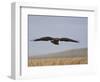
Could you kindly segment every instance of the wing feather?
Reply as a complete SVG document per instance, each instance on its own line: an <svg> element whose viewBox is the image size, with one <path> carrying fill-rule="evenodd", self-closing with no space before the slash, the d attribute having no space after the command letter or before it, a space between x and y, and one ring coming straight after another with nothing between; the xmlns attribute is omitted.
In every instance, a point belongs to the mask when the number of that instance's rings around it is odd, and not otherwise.
<svg viewBox="0 0 100 82"><path fill-rule="evenodd" d="M60 41L65 41L78 43L78 41L68 38L60 38Z"/></svg>
<svg viewBox="0 0 100 82"><path fill-rule="evenodd" d="M46 41L53 40L53 38L51 37L41 37L41 38L33 40L34 41Z"/></svg>

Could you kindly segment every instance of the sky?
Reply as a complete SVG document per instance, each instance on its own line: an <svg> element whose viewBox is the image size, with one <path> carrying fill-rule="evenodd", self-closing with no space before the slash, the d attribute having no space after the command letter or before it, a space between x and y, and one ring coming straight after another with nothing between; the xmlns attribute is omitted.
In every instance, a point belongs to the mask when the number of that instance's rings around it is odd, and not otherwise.
<svg viewBox="0 0 100 82"><path fill-rule="evenodd" d="M48 16L44 15L46 16L36 15L28 15L28 56L33 56L45 54L58 52L72 49L83 48L87 48L87 40L88 18L86 17L65 16ZM79 43L65 42L60 42L60 44L59 45L55 45L50 42L46 41L39 41L37 42L33 41L29 41L32 40L37 39L42 37L46 37L47 36L60 38L62 37L69 38L79 41Z"/></svg>

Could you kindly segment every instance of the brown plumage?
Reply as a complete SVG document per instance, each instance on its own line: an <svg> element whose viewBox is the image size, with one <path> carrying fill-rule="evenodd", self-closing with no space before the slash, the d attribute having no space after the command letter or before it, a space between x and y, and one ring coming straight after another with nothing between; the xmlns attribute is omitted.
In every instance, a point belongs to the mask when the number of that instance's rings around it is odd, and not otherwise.
<svg viewBox="0 0 100 82"><path fill-rule="evenodd" d="M70 39L71 38L59 38L47 37L43 37L39 38L31 41L49 41L54 44L57 45L59 45L59 41L72 42L78 43L78 41Z"/></svg>

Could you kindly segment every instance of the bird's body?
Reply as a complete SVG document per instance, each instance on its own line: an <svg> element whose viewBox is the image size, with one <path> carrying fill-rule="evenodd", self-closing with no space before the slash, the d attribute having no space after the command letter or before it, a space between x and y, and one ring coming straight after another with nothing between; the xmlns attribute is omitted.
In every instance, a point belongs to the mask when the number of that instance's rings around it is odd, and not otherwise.
<svg viewBox="0 0 100 82"><path fill-rule="evenodd" d="M51 40L51 44L52 43L56 45L59 45L59 40Z"/></svg>
<svg viewBox="0 0 100 82"><path fill-rule="evenodd" d="M78 41L67 38L59 38L47 37L41 37L41 38L33 40L31 41L50 41L52 43L56 45L59 45L59 41L72 42L78 43Z"/></svg>

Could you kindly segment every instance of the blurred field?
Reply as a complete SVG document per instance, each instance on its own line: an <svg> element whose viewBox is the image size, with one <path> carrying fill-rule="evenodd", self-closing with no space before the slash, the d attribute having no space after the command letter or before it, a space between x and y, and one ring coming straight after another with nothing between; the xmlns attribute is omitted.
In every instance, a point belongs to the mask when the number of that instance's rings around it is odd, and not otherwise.
<svg viewBox="0 0 100 82"><path fill-rule="evenodd" d="M43 58L45 59L42 58L38 59L30 58L28 62L28 66L42 66L55 65L64 65L68 64L66 65L70 64L68 65L75 64L87 64L88 60L87 62L87 57L73 57L69 58Z"/></svg>
<svg viewBox="0 0 100 82"><path fill-rule="evenodd" d="M65 52L54 53L46 55L45 55L38 57L29 57L28 60L28 66L43 66L58 65L66 65L81 64L87 64L88 62L87 49L77 49L78 50L63 51Z"/></svg>

